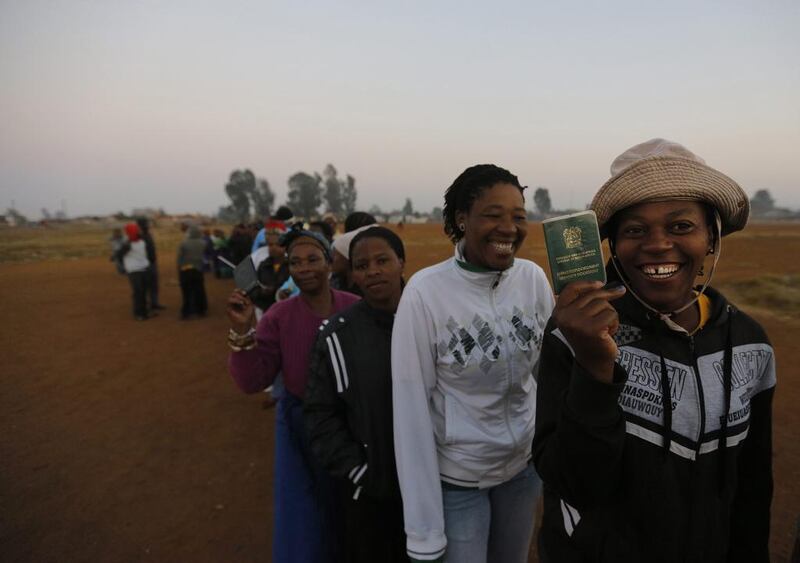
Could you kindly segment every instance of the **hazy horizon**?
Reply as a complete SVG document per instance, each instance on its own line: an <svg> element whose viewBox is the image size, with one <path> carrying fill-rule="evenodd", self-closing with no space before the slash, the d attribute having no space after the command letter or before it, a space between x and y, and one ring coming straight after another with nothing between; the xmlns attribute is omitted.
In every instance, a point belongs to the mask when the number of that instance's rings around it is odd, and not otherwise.
<svg viewBox="0 0 800 563"><path fill-rule="evenodd" d="M546 186L555 208L582 208L608 177L611 160L632 144L657 136L679 141L740 183L748 194L768 188L779 207L800 208L800 33L799 2L677 2L656 5L626 0L612 3L412 3L384 6L351 2L327 3L172 2L70 3L31 2L0 5L0 212L12 205L32 219L45 207L55 214L65 201L68 215L101 215L148 206L168 211L213 213L228 201L223 188L232 170L246 168L270 182L278 204L285 202L288 177L298 171L319 172L329 163L357 180L359 208L399 209L407 196L421 212L441 205L444 190L467 165L491 161L509 169L530 187L528 207L532 207L532 188Z"/></svg>

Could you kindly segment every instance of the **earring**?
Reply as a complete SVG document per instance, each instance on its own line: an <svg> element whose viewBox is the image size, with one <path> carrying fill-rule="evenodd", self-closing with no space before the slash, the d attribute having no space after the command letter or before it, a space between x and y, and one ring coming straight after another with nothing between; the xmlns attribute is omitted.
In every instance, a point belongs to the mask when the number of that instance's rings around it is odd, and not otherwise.
<svg viewBox="0 0 800 563"><path fill-rule="evenodd" d="M709 247L708 254L709 254L713 255L715 252L714 248L712 246L710 249Z"/></svg>
<svg viewBox="0 0 800 563"><path fill-rule="evenodd" d="M464 223L460 223L458 227L459 227L460 231L464 232L465 230L465 225Z"/></svg>

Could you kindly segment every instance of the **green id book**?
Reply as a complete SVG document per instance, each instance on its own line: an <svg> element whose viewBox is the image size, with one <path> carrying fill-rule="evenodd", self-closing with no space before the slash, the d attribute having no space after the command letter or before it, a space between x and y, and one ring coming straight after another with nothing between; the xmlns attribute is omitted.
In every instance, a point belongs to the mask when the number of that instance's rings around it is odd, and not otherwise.
<svg viewBox="0 0 800 563"><path fill-rule="evenodd" d="M581 280L597 280L606 283L606 278L599 231L596 215L592 210L546 219L542 223L554 290L557 295L569 283Z"/></svg>

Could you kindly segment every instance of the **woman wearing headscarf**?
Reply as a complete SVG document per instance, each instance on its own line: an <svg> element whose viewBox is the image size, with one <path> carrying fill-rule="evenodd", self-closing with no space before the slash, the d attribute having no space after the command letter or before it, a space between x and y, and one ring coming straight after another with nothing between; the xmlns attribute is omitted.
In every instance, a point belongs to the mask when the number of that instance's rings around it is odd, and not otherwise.
<svg viewBox="0 0 800 563"><path fill-rule="evenodd" d="M402 294L405 254L403 244L397 235L385 227L374 226L355 235L350 244L348 252L353 281L362 289L363 299L340 314L321 330L312 355L304 411L312 450L324 468L338 479L343 490L343 517L345 525L345 560L349 563L407 563L400 494L395 467L392 424L391 366L390 352L394 315Z"/></svg>
<svg viewBox="0 0 800 563"><path fill-rule="evenodd" d="M416 273L405 288L396 316L392 344L392 372L396 461L403 502L408 555L414 560L445 560L454 563L524 563L527 559L541 483L530 461L534 428L536 385L532 373L537 362L542 335L553 306L553 296L542 269L531 261L515 258L528 232L522 187L515 175L495 165L479 165L466 169L446 191L444 208L445 230L455 244L455 257Z"/></svg>
<svg viewBox="0 0 800 563"><path fill-rule="evenodd" d="M767 563L772 478L771 467L771 406L775 380L774 352L761 326L708 285L721 253L722 237L744 228L749 214L749 198L735 182L677 143L655 138L625 151L611 165L612 176L598 192L591 205L612 253L607 271L613 287L601 287L600 282L576 282L563 289L547 329L541 355L534 459L545 484L545 506L540 541L540 557L543 562L734 562Z"/></svg>
<svg viewBox="0 0 800 563"><path fill-rule="evenodd" d="M235 290L229 298L227 311L231 326L229 344L232 350L229 359L229 370L238 387L246 393L256 393L268 387L281 372L286 389L279 400L276 421L275 456L275 507L272 561L276 563L326 563L338 560L340 550L337 529L337 501L334 484L326 473L314 461L308 446L302 415L302 406L306 388L309 356L320 327L325 320L356 302L359 298L330 288L328 282L330 271L330 250L325 239L316 233L296 228L283 235L282 243L287 249L290 272L300 290L300 294L271 306L255 327L254 305L243 291Z"/></svg>
<svg viewBox="0 0 800 563"><path fill-rule="evenodd" d="M148 285L149 262L145 243L141 236L140 227L135 223L128 223L124 228L127 240L118 251L117 256L121 256L124 269L127 274L132 290L133 315L136 320L142 321L149 318L146 300L146 293Z"/></svg>

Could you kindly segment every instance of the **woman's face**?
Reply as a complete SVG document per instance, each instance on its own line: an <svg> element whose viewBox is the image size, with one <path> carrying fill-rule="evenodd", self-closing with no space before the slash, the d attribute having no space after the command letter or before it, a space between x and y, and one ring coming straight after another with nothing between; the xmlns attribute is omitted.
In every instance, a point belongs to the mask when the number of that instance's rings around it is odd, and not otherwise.
<svg viewBox="0 0 800 563"><path fill-rule="evenodd" d="M276 260L282 260L285 255L285 250L279 243L280 237L281 236L275 233L270 234L266 235L265 240L268 247L269 256Z"/></svg>
<svg viewBox="0 0 800 563"><path fill-rule="evenodd" d="M466 213L460 212L456 214L456 227L460 229L460 225L464 224L464 256L470 263L493 270L505 270L511 266L515 255L527 235L527 216L522 195L518 187L507 183L499 183L487 189L474 201L470 210Z"/></svg>
<svg viewBox="0 0 800 563"><path fill-rule="evenodd" d="M712 245L711 229L707 221L704 207L699 202L675 201L641 204L622 210L617 223L615 249L617 259L636 293L651 306L662 311L673 311L684 305L691 299L696 277Z"/></svg>
<svg viewBox="0 0 800 563"><path fill-rule="evenodd" d="M330 273L330 266L325 257L321 248L312 243L299 243L292 246L289 258L289 271L295 283L302 293L314 295L328 289L328 280Z"/></svg>
<svg viewBox="0 0 800 563"><path fill-rule="evenodd" d="M398 256L385 239L377 237L362 238L353 248L351 257L353 282L359 286L363 292L365 300L373 307L395 310L399 302L402 291L402 278L404 263Z"/></svg>

